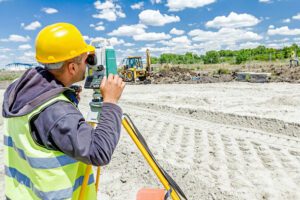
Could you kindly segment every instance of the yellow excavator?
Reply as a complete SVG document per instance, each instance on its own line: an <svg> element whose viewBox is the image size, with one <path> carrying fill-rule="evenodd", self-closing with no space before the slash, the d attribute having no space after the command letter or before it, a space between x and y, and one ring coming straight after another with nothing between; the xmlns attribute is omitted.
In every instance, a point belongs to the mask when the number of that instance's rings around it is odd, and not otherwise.
<svg viewBox="0 0 300 200"><path fill-rule="evenodd" d="M150 52L148 48L146 51L146 67L144 68L141 56L129 56L123 59L122 64L122 68L120 72L119 72L124 81L129 82L136 82L136 80L143 81L147 79L151 74L151 65Z"/></svg>

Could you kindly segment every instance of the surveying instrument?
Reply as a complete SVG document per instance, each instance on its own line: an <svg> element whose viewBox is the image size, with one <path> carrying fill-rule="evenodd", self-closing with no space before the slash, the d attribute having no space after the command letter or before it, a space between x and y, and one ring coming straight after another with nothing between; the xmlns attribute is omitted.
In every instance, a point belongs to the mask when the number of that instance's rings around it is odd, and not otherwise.
<svg viewBox="0 0 300 200"><path fill-rule="evenodd" d="M87 59L88 73L84 86L87 89L94 89L93 98L89 104L90 108L86 121L95 128L100 119L103 100L100 90L100 86L102 79L110 74L117 74L117 68L115 51L108 40L93 40L90 44L96 48L94 54L90 54ZM141 189L137 195L137 200L167 200L169 197L174 200L187 199L184 193L176 183L158 163L154 157L143 137L128 115L124 113L122 117L122 123L123 127L127 132L142 154L164 187L164 189ZM92 170L92 165L89 165L86 170L79 197L79 200L84 200L84 198L90 174ZM97 167L96 183L95 184L97 192L100 180L100 167Z"/></svg>

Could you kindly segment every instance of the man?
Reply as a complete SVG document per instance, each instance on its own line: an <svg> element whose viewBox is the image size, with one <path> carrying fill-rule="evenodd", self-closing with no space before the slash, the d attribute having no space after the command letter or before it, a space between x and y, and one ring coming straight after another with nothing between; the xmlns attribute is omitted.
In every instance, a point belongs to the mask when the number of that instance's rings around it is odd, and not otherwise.
<svg viewBox="0 0 300 200"><path fill-rule="evenodd" d="M119 139L120 134L122 110L117 104L125 85L120 77L111 75L102 81L100 88L103 98L103 106L100 121L95 129L88 125L81 113L77 108L75 91L69 88L73 83L84 80L86 65L86 59L89 53L95 50L92 46L86 44L81 34L74 25L63 23L58 23L46 27L39 33L36 39L36 58L38 62L43 64L45 68L39 67L26 71L23 76L11 84L5 92L3 106L3 115L5 119L5 131L4 135L5 151L5 194L7 199L17 200L24 199L78 199L85 171L88 164L99 166L108 164ZM96 199L96 194L93 175L91 173L84 199Z"/></svg>
<svg viewBox="0 0 300 200"><path fill-rule="evenodd" d="M296 67L299 66L299 62L298 58L296 54L296 50L291 52L290 63L290 67L293 67L293 63L297 63L295 65Z"/></svg>

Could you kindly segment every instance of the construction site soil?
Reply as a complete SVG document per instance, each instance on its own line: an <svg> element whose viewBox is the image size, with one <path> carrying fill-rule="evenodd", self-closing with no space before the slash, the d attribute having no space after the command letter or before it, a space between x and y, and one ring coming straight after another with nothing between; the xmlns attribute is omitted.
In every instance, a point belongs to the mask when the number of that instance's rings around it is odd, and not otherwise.
<svg viewBox="0 0 300 200"><path fill-rule="evenodd" d="M149 81L139 82L142 84L151 82L153 84L170 84L175 83L182 84L209 83L228 82L235 81L237 77L237 72L248 72L250 71L256 73L270 73L270 78L265 82L279 82L300 83L300 67L291 67L288 65L258 65L260 66L250 67L242 66L226 68L221 67L215 70L210 69L204 70L193 70L188 68L184 68L179 66L173 66L171 67L167 66L163 67L160 71L153 74ZM244 81L256 83L262 80L249 79Z"/></svg>
<svg viewBox="0 0 300 200"><path fill-rule="evenodd" d="M127 85L119 104L125 113L129 114L140 131L144 136L150 148L160 164L177 182L190 200L231 199L258 199L295 200L300 199L300 84L278 83L259 84L235 82L228 83L194 84L173 84ZM110 164L102 168L100 183L99 200L134 200L138 190L144 187L153 188L162 187L137 148L126 132L122 129L121 137ZM92 96L92 90L84 90L81 96L80 109L85 117L89 110L89 102ZM3 194L4 182L2 177L0 184L0 193ZM0 159L3 163L3 145L1 145ZM3 131L3 119L0 117L0 127ZM3 99L4 90L0 89L0 95ZM3 167L0 172L4 178Z"/></svg>

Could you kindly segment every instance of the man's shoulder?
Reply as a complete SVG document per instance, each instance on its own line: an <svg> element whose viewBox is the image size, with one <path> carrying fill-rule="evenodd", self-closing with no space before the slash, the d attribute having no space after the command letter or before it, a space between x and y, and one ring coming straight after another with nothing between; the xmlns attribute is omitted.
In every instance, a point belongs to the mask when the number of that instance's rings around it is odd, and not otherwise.
<svg viewBox="0 0 300 200"><path fill-rule="evenodd" d="M50 115L56 117L62 116L73 113L74 114L81 114L79 110L70 102L61 100L59 100L49 105L41 111L40 115Z"/></svg>
<svg viewBox="0 0 300 200"><path fill-rule="evenodd" d="M33 116L30 121L30 128L33 139L39 144L47 148L52 149L60 149L53 142L50 138L50 135L54 129L58 128L59 129L67 130L71 130L73 126L77 126L78 122L82 119L82 115L70 102L64 101L58 101L49 105L42 110L38 114Z"/></svg>
<svg viewBox="0 0 300 200"><path fill-rule="evenodd" d="M83 117L81 113L71 102L63 101L57 101L47 106L31 119L31 123L32 121L35 126L43 127L47 129L49 129L54 126L61 120L63 119L70 120L71 124L73 120L74 122L76 118L79 120Z"/></svg>
<svg viewBox="0 0 300 200"><path fill-rule="evenodd" d="M36 129L39 135L40 134L45 134L48 139L48 135L53 128L62 126L67 129L72 129L73 126L77 127L78 123L84 119L81 113L72 103L65 101L58 101L48 106L42 110L36 115L31 118L30 123L31 129Z"/></svg>

